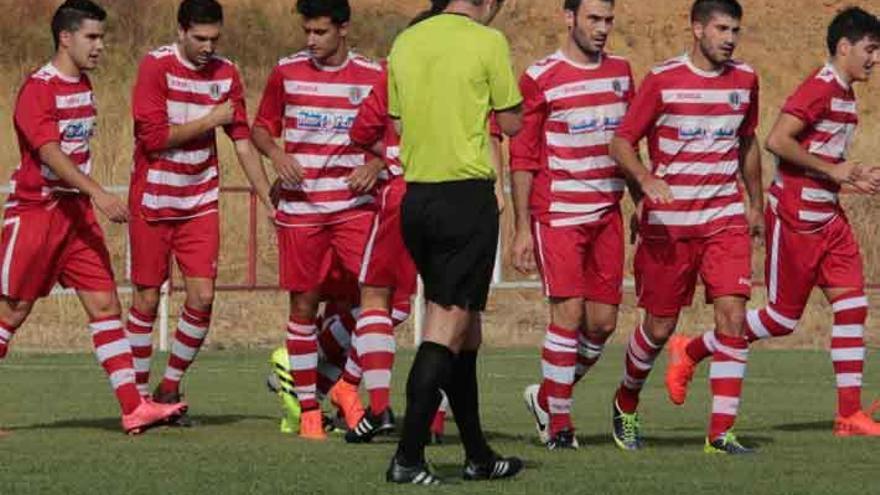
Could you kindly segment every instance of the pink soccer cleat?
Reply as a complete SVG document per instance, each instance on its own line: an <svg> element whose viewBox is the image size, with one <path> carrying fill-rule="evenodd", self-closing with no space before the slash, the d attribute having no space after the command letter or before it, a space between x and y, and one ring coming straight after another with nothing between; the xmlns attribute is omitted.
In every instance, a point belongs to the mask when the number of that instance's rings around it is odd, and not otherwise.
<svg viewBox="0 0 880 495"><path fill-rule="evenodd" d="M122 427L126 434L131 435L138 435L143 433L150 428L162 424L172 421L181 415L186 411L187 407L186 403L182 402L171 404L163 404L148 400L144 400L134 411L122 417Z"/></svg>

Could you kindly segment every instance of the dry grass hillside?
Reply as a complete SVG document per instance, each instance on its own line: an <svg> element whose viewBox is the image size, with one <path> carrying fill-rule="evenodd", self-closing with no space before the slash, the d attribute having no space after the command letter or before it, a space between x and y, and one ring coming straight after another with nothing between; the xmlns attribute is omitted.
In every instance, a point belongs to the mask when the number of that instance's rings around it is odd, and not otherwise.
<svg viewBox="0 0 880 495"><path fill-rule="evenodd" d="M151 48L174 40L176 0L102 0L110 14L107 52L101 68L93 75L100 110L99 133L94 159L96 176L105 184L127 184L132 150L129 94L138 59ZM824 29L836 10L850 3L836 0L743 0L746 11L744 36L737 56L755 67L762 77L762 135L767 132L784 97L806 73L825 60ZM302 40L296 16L292 12L293 0L225 0L227 19L222 51L240 65L247 88L252 111L270 69L277 59L299 49ZM0 0L0 29L4 50L0 51L0 173L5 181L18 160L11 118L15 94L25 74L45 62L52 53L48 21L59 0ZM638 77L656 62L683 52L689 43L687 16L689 0L617 0L618 21L610 49L631 59ZM270 345L282 341L280 328L286 313L286 296L272 292L221 294L216 305L214 329L209 341L213 347ZM556 49L560 38L561 0L509 0L496 25L509 36L518 70ZM487 341L496 344L530 344L539 341L546 318L540 295L534 290L504 290L495 293L490 307ZM395 35L428 0L352 0L354 15L351 42L361 52L378 58L385 54ZM16 345L28 348L85 349L87 337L82 324L82 313L72 297L65 296L40 302L33 318L21 332ZM221 283L237 283L245 280L246 202L240 194L223 197L223 235ZM874 240L878 239L875 199L851 196L846 201L862 242L869 280L880 284L880 252ZM880 82L875 81L859 89L862 123L853 154L867 163L875 162L880 146L875 137L880 131ZM788 345L825 345L830 321L828 307L817 299L802 322L802 330ZM261 283L274 284L277 261L271 229L261 221L258 278ZM711 323L711 313L699 304L684 315L682 328L693 333ZM228 143L223 143L223 180L226 185L243 185L245 180L230 155ZM111 226L108 230L120 280L124 264L123 229ZM621 339L635 323L636 313L629 295L621 313ZM859 4L880 12L880 0L861 0ZM765 180L773 175L770 158L766 159ZM756 290L754 304L762 304L764 290ZM754 262L759 275L763 256L761 251ZM507 266L504 275L511 280L518 276ZM877 342L878 325L872 325L873 342Z"/></svg>

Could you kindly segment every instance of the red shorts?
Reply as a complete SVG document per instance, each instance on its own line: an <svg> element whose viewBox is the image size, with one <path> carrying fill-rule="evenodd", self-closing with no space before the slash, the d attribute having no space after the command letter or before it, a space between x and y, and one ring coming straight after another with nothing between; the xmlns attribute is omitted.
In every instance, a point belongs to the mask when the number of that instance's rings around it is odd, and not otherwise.
<svg viewBox="0 0 880 495"><path fill-rule="evenodd" d="M767 282L768 300L778 311L795 319L800 317L814 287L863 289L865 284L862 258L857 240L847 219L841 216L833 220L818 231L810 232L797 231L780 219L770 208L765 211L767 256L765 262L765 278Z"/></svg>
<svg viewBox="0 0 880 495"><path fill-rule="evenodd" d="M624 254L624 236L620 210L607 214L599 223L593 224L555 227L537 222L533 223L533 235L539 266L543 281L545 295L554 298L583 298L587 300L612 305L619 305L622 297Z"/></svg>
<svg viewBox="0 0 880 495"><path fill-rule="evenodd" d="M355 275L345 270L335 256L329 251L322 265L321 273L324 274L321 285L320 290L322 300L327 301L346 302L353 306L358 306L360 299L360 288L359 283Z"/></svg>
<svg viewBox="0 0 880 495"><path fill-rule="evenodd" d="M108 292L116 290L110 256L106 246L104 236L89 199L83 196L62 198L50 204L16 209L5 213L0 248L2 255L2 295L17 300L34 301L49 294L56 282L66 287L84 291Z"/></svg>
<svg viewBox="0 0 880 495"><path fill-rule="evenodd" d="M328 256L332 256L347 274L356 276L360 269L365 245L372 226L374 213L359 213L352 217L335 223L309 226L277 226L279 249L279 279L281 287L290 292L307 292L321 289L328 272Z"/></svg>
<svg viewBox="0 0 880 495"><path fill-rule="evenodd" d="M751 241L746 229L733 228L723 230L708 237L687 239L640 239L634 261L636 288L640 306L652 315L660 317L676 317L682 308L690 305L694 296L698 275L706 287L706 302L710 303L716 298L726 296L741 296L749 299L751 290Z"/></svg>
<svg viewBox="0 0 880 495"><path fill-rule="evenodd" d="M148 221L137 215L132 216L129 226L131 249L132 282L136 285L144 287L159 287L169 278L170 260L173 255L183 275L188 278L216 278L219 252L219 215L216 211L205 215L187 219L177 220Z"/></svg>
<svg viewBox="0 0 880 495"><path fill-rule="evenodd" d="M365 285L379 287L392 287L405 294L414 294L416 290L417 269L403 241L400 221L401 203L406 191L406 182L401 178L395 178L381 190L379 208L374 220L365 250L358 280Z"/></svg>

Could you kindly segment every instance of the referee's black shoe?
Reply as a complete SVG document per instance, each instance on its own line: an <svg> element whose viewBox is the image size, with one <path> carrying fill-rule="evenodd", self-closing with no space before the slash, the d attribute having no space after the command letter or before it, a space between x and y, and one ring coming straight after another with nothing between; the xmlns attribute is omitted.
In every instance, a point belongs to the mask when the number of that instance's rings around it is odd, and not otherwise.
<svg viewBox="0 0 880 495"><path fill-rule="evenodd" d="M524 464L522 460L516 457L503 457L493 454L492 458L486 462L480 463L470 460L466 461L463 472L463 476L464 480L469 481L494 480L513 477L519 473L523 468Z"/></svg>
<svg viewBox="0 0 880 495"><path fill-rule="evenodd" d="M391 483L402 484L424 485L429 486L442 484L441 480L434 475L424 461L418 464L411 466L405 466L399 463L396 454L392 458L390 465L386 473L386 481Z"/></svg>

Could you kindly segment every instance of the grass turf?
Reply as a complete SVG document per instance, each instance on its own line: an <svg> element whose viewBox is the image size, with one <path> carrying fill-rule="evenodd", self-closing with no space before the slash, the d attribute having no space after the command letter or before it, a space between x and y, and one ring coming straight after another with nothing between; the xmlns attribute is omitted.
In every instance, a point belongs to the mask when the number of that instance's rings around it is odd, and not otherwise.
<svg viewBox="0 0 880 495"><path fill-rule="evenodd" d="M448 442L427 452L438 473L456 484L427 491L485 493L693 494L697 493L836 494L875 493L878 463L873 455L880 439L836 439L830 434L834 400L833 376L827 352L759 351L752 353L738 433L743 443L759 447L761 453L744 459L703 455L703 429L707 421L708 397L705 366L699 372L687 404L679 409L667 402L662 385L662 358L643 395L641 411L647 449L633 454L619 451L609 438L610 402L622 365L622 348L613 348L575 391L575 418L582 450L550 453L537 444L532 423L521 401L522 388L538 377L538 353L530 350L487 350L480 358L482 413L490 441L499 452L527 459L527 470L515 481L469 484L457 481L462 455L453 424L448 424ZM278 401L263 387L268 353L203 353L188 379L187 390L193 416L203 424L198 429L156 429L134 439L120 434L116 409L101 371L90 355L13 355L0 365L0 424L13 433L0 440L0 493L129 494L186 493L236 493L355 494L411 492L426 489L390 486L384 482L384 471L395 444L389 437L371 445L346 446L340 436L323 443L306 442L278 432ZM393 398L396 411L403 412L403 385L413 353L405 352L399 357ZM876 367L869 367L866 383L877 383Z"/></svg>

